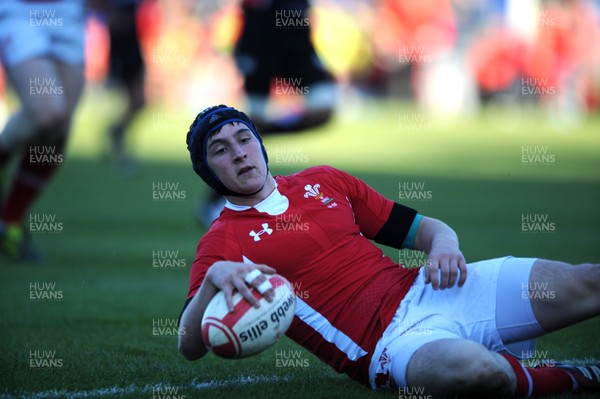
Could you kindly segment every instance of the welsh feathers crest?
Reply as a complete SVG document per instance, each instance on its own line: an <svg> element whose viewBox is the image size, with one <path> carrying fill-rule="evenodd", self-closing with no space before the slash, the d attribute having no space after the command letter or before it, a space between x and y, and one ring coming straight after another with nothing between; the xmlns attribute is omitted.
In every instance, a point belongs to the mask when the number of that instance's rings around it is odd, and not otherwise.
<svg viewBox="0 0 600 399"><path fill-rule="evenodd" d="M329 208L333 208L337 206L337 203L335 203L333 198L327 197L324 193L320 192L320 184L316 184L312 185L308 184L305 187L305 191L304 198L313 198L320 201Z"/></svg>
<svg viewBox="0 0 600 399"><path fill-rule="evenodd" d="M317 199L321 199L323 196L323 194L319 192L320 184L316 184L312 186L308 183L305 187L306 193L304 194L305 198L314 197Z"/></svg>

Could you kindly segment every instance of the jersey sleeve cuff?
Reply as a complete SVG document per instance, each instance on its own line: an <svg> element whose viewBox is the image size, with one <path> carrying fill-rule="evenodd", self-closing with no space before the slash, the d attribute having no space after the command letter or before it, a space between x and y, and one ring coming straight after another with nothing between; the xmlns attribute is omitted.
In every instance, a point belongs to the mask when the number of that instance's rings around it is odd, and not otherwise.
<svg viewBox="0 0 600 399"><path fill-rule="evenodd" d="M412 223L408 233L405 238L401 246L402 248L406 248L411 249L414 247L414 244L419 225L422 218L422 214L416 214L416 215Z"/></svg>

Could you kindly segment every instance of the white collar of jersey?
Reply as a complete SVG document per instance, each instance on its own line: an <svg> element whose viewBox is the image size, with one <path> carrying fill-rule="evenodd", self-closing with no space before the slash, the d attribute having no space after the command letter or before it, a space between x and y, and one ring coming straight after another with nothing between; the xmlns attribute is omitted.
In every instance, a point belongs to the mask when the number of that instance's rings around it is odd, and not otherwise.
<svg viewBox="0 0 600 399"><path fill-rule="evenodd" d="M288 198L280 193L277 187L276 187L271 194L262 201L253 207L257 210L257 211L268 214L273 216L282 214L287 210L289 206L289 202ZM227 201L226 202L225 207L231 210L236 211L243 211L253 208L250 206L237 205Z"/></svg>

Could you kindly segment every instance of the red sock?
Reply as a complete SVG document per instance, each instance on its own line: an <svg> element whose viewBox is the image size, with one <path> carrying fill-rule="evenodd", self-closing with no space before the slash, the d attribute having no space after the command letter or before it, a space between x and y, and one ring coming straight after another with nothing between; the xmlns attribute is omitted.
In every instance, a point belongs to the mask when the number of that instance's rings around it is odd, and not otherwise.
<svg viewBox="0 0 600 399"><path fill-rule="evenodd" d="M570 392L575 391L576 383L572 376L566 371L560 368L547 367L543 368L534 368L524 367L518 359L510 355L505 354L501 354L509 363L516 375L517 384L515 396L535 396L546 395L555 393Z"/></svg>
<svg viewBox="0 0 600 399"><path fill-rule="evenodd" d="M21 224L24 217L30 207L45 187L63 161L62 151L58 150L53 154L44 156L40 155L32 158L29 149L23 155L15 175L14 182L1 209L0 219L9 224ZM55 148L62 148L62 146L58 146Z"/></svg>

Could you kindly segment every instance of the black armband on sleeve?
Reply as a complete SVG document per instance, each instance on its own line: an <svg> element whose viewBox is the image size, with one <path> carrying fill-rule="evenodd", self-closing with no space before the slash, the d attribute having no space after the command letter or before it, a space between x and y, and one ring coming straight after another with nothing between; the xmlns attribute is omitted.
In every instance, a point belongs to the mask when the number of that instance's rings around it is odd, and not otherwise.
<svg viewBox="0 0 600 399"><path fill-rule="evenodd" d="M413 209L397 203L394 204L388 219L379 231L374 238L374 242L395 248L401 249L401 246L409 232L413 222L417 214L417 211Z"/></svg>

